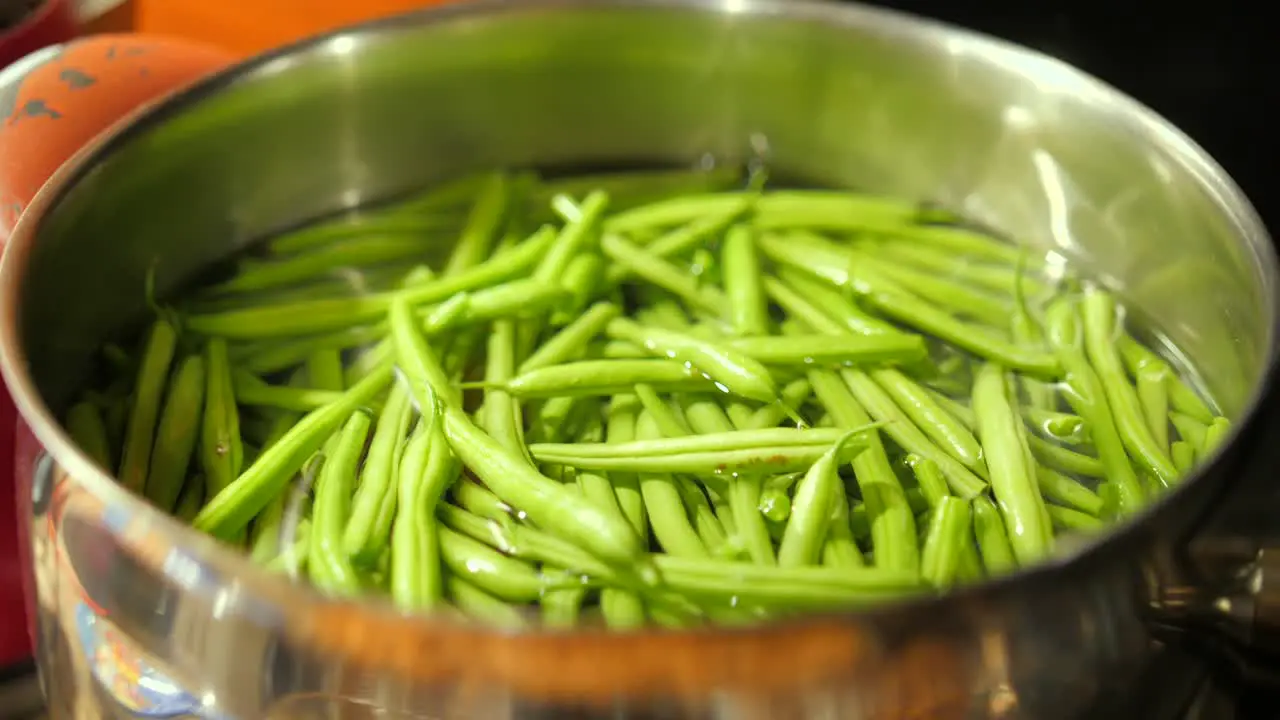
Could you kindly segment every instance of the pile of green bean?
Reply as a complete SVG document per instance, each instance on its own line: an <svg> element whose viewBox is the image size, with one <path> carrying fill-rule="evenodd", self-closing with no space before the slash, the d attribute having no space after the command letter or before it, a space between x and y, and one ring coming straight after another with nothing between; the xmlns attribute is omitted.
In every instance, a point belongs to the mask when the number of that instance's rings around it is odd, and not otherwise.
<svg viewBox="0 0 1280 720"><path fill-rule="evenodd" d="M342 597L385 592L405 611L451 611L500 626L572 626L598 618L612 628L754 622L814 610L854 607L977 581L1041 561L1071 534L1091 533L1143 506L1214 450L1229 427L1171 363L1132 335L1113 295L946 214L908 201L832 190L763 188L733 169L543 179L532 173L487 173L443 185L393 206L335 219L276 237L235 262L223 278L162 307L135 351L109 344L92 388L66 415L66 426L81 448L129 489L270 568Z"/></svg>

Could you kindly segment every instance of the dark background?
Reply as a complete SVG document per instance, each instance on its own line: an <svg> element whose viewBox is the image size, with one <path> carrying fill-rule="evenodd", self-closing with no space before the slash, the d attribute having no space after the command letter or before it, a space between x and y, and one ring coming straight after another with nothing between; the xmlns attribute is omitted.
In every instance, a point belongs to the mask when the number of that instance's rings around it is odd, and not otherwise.
<svg viewBox="0 0 1280 720"><path fill-rule="evenodd" d="M1259 209L1274 235L1280 227L1280 188L1271 179L1271 167L1280 154L1270 115L1280 69L1280 27L1270 19L1276 11L1262 0L1254 4L1235 0L1199 2L1134 2L1130 0L1071 2L1060 0L888 0L875 4L940 19L1028 46L1067 61L1117 87L1158 111L1189 135L1225 167Z"/></svg>

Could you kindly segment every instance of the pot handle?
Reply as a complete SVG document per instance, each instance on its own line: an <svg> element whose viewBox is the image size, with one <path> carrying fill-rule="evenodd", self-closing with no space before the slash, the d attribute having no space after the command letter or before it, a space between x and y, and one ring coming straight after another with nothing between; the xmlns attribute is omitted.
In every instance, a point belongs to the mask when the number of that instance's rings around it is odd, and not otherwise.
<svg viewBox="0 0 1280 720"><path fill-rule="evenodd" d="M210 46L179 39L145 35L109 34L86 37L34 51L0 71L0 157L7 159L0 167L0 244L6 242L23 209L55 171L75 153L124 116L150 102L230 64L233 59L228 53Z"/></svg>
<svg viewBox="0 0 1280 720"><path fill-rule="evenodd" d="M1237 477L1176 557L1156 569L1155 609L1158 623L1174 631L1185 633L1197 644L1206 644L1252 679L1280 682L1280 675L1273 670L1262 675L1258 672L1280 660L1280 520L1280 484L1275 479L1280 470L1271 459L1280 457L1270 447L1280 435L1280 388L1272 387L1264 397L1257 417L1234 438L1222 459L1232 458Z"/></svg>

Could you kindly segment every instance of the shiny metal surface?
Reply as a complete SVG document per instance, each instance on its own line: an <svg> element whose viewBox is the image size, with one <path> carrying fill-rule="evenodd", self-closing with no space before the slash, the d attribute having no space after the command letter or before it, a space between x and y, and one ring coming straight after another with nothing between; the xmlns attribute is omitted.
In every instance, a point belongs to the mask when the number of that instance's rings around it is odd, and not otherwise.
<svg viewBox="0 0 1280 720"><path fill-rule="evenodd" d="M791 718L1034 718L1126 716L1121 702L1148 652L1164 564L1180 565L1177 544L1244 469L1261 430L1247 420L1276 358L1277 264L1264 229L1231 181L1187 139L1135 103L1058 62L971 34L868 7L779 0L530 0L454 6L342 32L235 68L137 117L66 167L29 208L0 267L0 361L30 430L20 437L20 481L38 493L27 514L40 605L41 659L51 694L69 698L78 717L115 716L99 673L77 648L77 614L88 605L191 701L234 717L566 717L571 707L619 717ZM690 162L760 154L781 174L934 200L989 223L1032 247L1070 257L1121 288L1127 300L1182 348L1241 431L1218 460L1149 513L1074 558L939 600L747 631L505 635L396 615L384 606L334 603L273 577L146 507L90 466L54 422L104 338L144 318L143 275L156 262L160 291L172 292L208 265L268 232L479 167L642 161Z"/></svg>

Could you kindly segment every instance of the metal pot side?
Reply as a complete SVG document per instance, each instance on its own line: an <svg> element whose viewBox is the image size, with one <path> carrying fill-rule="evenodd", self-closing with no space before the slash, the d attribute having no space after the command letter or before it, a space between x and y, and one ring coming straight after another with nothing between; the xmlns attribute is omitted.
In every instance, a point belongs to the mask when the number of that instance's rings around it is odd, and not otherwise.
<svg viewBox="0 0 1280 720"><path fill-rule="evenodd" d="M26 211L0 268L0 362L26 425L19 439L20 502L27 507L46 687L52 697L81 697L107 715L103 675L84 638L110 635L147 671L171 681L180 701L215 706L230 717L284 717L315 712L455 717L504 716L532 710L563 718L571 706L633 717L1065 717L1115 706L1148 653L1152 572L1248 462L1249 423L1275 359L1276 262L1269 239L1241 192L1201 150L1147 109L1061 63L990 39L880 9L784 0L531 0L466 4L369 24L297 45L221 73L114 129L61 170ZM153 260L162 294L266 233L481 167L690 161L761 154L778 174L932 200L986 222L1031 246L1069 257L1121 289L1126 300L1182 349L1242 432L1216 461L1143 516L1072 558L940 599L756 629L688 632L503 634L441 621L400 617L384 605L335 603L263 572L128 495L74 449L56 421L104 339L146 316L141 288Z"/></svg>

